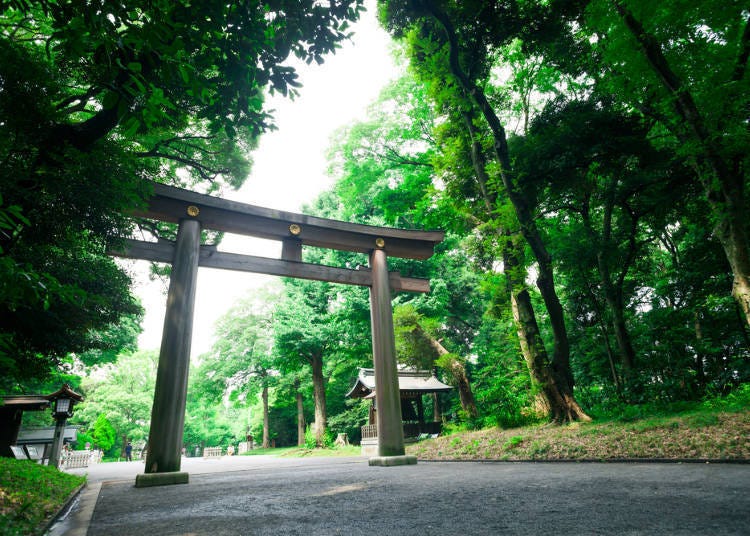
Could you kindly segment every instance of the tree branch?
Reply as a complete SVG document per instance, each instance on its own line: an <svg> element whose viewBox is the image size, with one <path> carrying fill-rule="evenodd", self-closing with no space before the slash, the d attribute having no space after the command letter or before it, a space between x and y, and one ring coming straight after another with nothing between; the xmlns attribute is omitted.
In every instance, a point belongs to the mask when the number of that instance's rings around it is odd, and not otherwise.
<svg viewBox="0 0 750 536"><path fill-rule="evenodd" d="M402 155L397 151L388 145L384 145L384 148L387 154L388 153L393 156L388 156L388 154L381 155L382 157L391 162L398 163L396 164L426 167L432 170L433 165L428 162L425 162L408 158Z"/></svg>
<svg viewBox="0 0 750 536"><path fill-rule="evenodd" d="M707 159L717 176L723 181L728 175L728 169L713 144L708 130L691 94L671 68L664 55L659 44L653 35L647 32L640 21L624 6L620 0L612 0L613 5L631 34L639 45L653 71L661 81L663 86L674 99L675 108L678 114L687 125L689 129L702 146Z"/></svg>
<svg viewBox="0 0 750 536"><path fill-rule="evenodd" d="M747 19L739 45L739 51L732 77L732 81L737 82L741 81L744 77L746 73L748 60L750 57L750 18Z"/></svg>

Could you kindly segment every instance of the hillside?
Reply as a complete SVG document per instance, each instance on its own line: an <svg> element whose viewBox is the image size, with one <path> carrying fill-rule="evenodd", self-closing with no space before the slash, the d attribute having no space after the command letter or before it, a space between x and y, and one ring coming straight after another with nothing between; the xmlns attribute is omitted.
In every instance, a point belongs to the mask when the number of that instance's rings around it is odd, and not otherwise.
<svg viewBox="0 0 750 536"><path fill-rule="evenodd" d="M407 446L407 453L426 460L624 460L651 459L676 460L750 460L750 409L738 412L716 411L703 411L665 417L654 417L628 422L615 421L573 424L565 426L546 425L503 430L498 428L460 433L423 441Z"/></svg>

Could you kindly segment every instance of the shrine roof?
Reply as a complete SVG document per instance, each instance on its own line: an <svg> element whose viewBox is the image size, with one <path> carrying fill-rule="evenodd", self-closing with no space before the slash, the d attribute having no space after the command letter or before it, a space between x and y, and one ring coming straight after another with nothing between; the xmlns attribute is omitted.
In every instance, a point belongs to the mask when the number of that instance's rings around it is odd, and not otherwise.
<svg viewBox="0 0 750 536"><path fill-rule="evenodd" d="M50 401L45 396L29 395L18 395L16 396L6 396L0 397L0 408L6 408L9 410L43 410L50 406Z"/></svg>
<svg viewBox="0 0 750 536"><path fill-rule="evenodd" d="M398 370L399 391L403 394L421 394L450 391L454 388L445 384L435 377L430 371L418 370ZM353 398L371 398L375 390L375 380L374 369L370 368L360 368L357 380L354 385L346 396Z"/></svg>

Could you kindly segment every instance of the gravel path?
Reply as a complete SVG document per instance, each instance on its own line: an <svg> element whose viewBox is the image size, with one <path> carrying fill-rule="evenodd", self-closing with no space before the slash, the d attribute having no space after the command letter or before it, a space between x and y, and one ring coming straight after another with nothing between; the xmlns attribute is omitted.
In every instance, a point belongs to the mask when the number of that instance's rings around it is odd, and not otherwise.
<svg viewBox="0 0 750 536"><path fill-rule="evenodd" d="M138 462L104 469L126 480L90 473L90 481L101 486L88 525L88 536L151 535L390 535L588 535L617 534L732 535L750 534L750 465L716 464L648 464L443 462L421 462L415 466L370 467L363 458L284 459L244 457L182 464L190 474L190 484L136 489L133 485ZM80 529L59 534L87 534Z"/></svg>

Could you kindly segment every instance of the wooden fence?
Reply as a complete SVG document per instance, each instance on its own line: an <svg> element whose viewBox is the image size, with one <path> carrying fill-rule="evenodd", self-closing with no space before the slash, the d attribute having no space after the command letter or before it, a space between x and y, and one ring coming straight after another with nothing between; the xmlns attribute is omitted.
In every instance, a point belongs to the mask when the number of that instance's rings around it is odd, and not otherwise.
<svg viewBox="0 0 750 536"><path fill-rule="evenodd" d="M102 451L97 450L93 451L89 450L83 450L81 451L66 451L62 453L60 461L60 468L63 469L82 468L91 465L101 463Z"/></svg>
<svg viewBox="0 0 750 536"><path fill-rule="evenodd" d="M203 459L211 458L215 458L222 457L223 453L222 451L222 447L206 447L203 451Z"/></svg>
<svg viewBox="0 0 750 536"><path fill-rule="evenodd" d="M442 423L438 422L427 422L425 423L403 421L404 438L414 438L426 434L437 437L441 433ZM377 425L366 425L361 427L361 439L374 439L378 437L377 430Z"/></svg>

